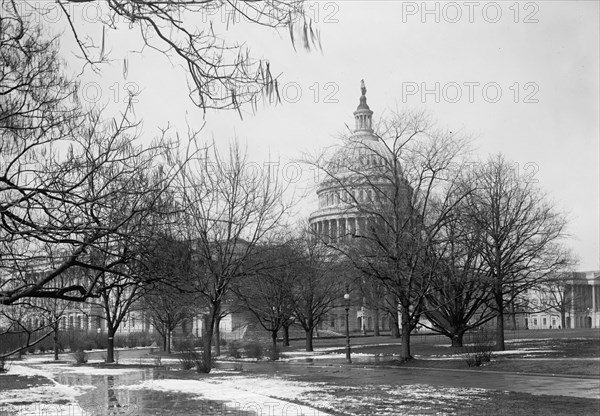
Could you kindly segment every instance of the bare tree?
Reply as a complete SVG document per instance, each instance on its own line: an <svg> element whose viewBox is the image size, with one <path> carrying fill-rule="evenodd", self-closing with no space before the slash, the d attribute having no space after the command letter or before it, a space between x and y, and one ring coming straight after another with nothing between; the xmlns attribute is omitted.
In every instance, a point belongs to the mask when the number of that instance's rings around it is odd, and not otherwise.
<svg viewBox="0 0 600 416"><path fill-rule="evenodd" d="M113 30L128 28L127 37L137 35L143 46L141 51L147 48L164 54L166 59L184 68L188 72L189 95L193 102L202 109L238 109L243 103L252 103L254 109L258 99L263 95L274 101L279 100L278 81L272 74L269 61L256 59L251 56L246 40L236 41L227 36L227 29L236 23L251 24L268 28L281 28L288 31L293 45L299 41L306 49L321 45L318 32L304 12L304 0L161 0L112 0L105 2L97 2L93 0L57 0L56 3L66 18L68 27L79 48L81 56L86 64L99 71L102 63L114 60L123 61L123 75L127 76L129 63L127 57L115 57L109 53ZM101 29L100 34L91 35L76 22L76 14L88 15L93 13ZM23 2L22 11L43 17L44 7L37 3Z"/></svg>
<svg viewBox="0 0 600 416"><path fill-rule="evenodd" d="M374 336L380 336L380 313L389 314L388 310L391 310L393 315L395 313L397 323L397 304L389 308L389 292L381 282L377 280L364 278L366 276L359 276L356 280L355 286L357 287L365 305L373 312L374 328Z"/></svg>
<svg viewBox="0 0 600 416"><path fill-rule="evenodd" d="M291 295L293 302L292 306L295 320L305 331L305 351L313 351L313 332L342 297L346 281L342 280L344 273L342 273L343 265L327 247L321 244L318 238L306 229L301 229L296 242L296 256L300 256L300 262L295 262L296 267L294 267L295 279Z"/></svg>
<svg viewBox="0 0 600 416"><path fill-rule="evenodd" d="M100 112L85 109L77 101L77 84L63 75L63 63L58 57L56 40L43 38L42 29L21 16L14 2L4 0L1 4L3 12L0 18L0 52L3 62L0 79L0 130L2 137L0 144L0 243L0 304L10 305L24 298L59 298L67 300L82 301L93 295L95 279L75 281L63 287L53 283L62 273L75 266L101 272L98 265L90 264L88 254L95 249L102 250L102 244L110 236L120 235L133 219L153 212L159 198L170 183L169 164L164 156L172 153L177 146L163 135L150 146L142 146L137 143L138 127L131 119L131 104L119 117L104 123ZM21 273L31 262L48 260L46 269L35 274ZM121 205L118 221L107 210L124 198L128 200L128 205ZM147 188L131 187L131 183L143 183ZM143 179L149 173L155 176L154 180Z"/></svg>
<svg viewBox="0 0 600 416"><path fill-rule="evenodd" d="M493 296L489 306L494 309L497 315L496 338L496 348L504 351L504 316L506 307L517 297L547 277L558 271L568 263L568 255L559 243L565 235L566 220L564 215L558 212L531 179L518 174L513 165L502 156L498 155L475 167L476 191L469 194L467 214L480 239L477 249L485 264L485 272L489 277Z"/></svg>
<svg viewBox="0 0 600 416"><path fill-rule="evenodd" d="M271 357L273 361L278 359L277 339L278 333L289 320L293 312L292 307L293 303L292 294L296 276L294 272L297 268L299 260L290 242L286 243L271 243L261 251L260 255L266 258L254 260L263 264L252 275L247 277L234 288L236 296L252 314L263 328L270 333L272 342Z"/></svg>
<svg viewBox="0 0 600 416"><path fill-rule="evenodd" d="M194 301L189 284L190 274L190 259L189 245L184 242L178 241L167 235L159 234L147 268L152 281L143 296L143 309L150 317L153 326L163 338L163 350L171 354L171 333L197 310L200 305L194 305Z"/></svg>
<svg viewBox="0 0 600 416"><path fill-rule="evenodd" d="M20 354L25 350L33 347L44 340L53 333L54 324L58 325L58 321L45 320L39 316L44 316L46 311L29 302L21 301L16 304L0 309L0 359L4 359L14 354Z"/></svg>
<svg viewBox="0 0 600 416"><path fill-rule="evenodd" d="M466 211L463 204L459 204L447 217L436 240L434 255L439 256L437 268L432 277L431 289L426 295L426 307L424 311L425 315L432 324L431 329L450 338L452 347L462 347L464 334L469 330L479 326L495 317L495 311L487 306L491 298L490 281L484 271L483 260L476 249L476 245L479 240L477 234L470 229ZM461 197L465 194L465 190L461 190Z"/></svg>
<svg viewBox="0 0 600 416"><path fill-rule="evenodd" d="M435 239L457 201L449 197L453 192L457 172L454 168L465 149L465 139L459 134L452 134L436 128L423 114L397 113L381 124L376 134L372 129L363 85L363 94L357 114L357 131L343 142L343 146L333 158L320 157L315 164L326 176L321 186L332 190L329 204L337 206L348 218L338 229L328 230L323 234L323 242L344 254L365 277L380 281L398 303L401 319L402 343L401 358L406 361L412 358L410 350L410 332L416 325L423 310L425 296L431 288L431 279L437 266L432 252Z"/></svg>
<svg viewBox="0 0 600 416"><path fill-rule="evenodd" d="M184 209L181 221L183 228L182 233L191 246L192 258L191 272L194 289L207 309L203 329L203 370L209 372L212 366L211 362L213 335L223 308L223 303L230 292L232 284L254 273L259 264L252 260L260 249L263 241L276 231L289 206L283 198L284 188L278 177L271 172L257 172L248 168L248 161L245 154L237 144L231 144L226 154L221 154L214 145L204 151L204 156L185 168L180 176L181 201Z"/></svg>

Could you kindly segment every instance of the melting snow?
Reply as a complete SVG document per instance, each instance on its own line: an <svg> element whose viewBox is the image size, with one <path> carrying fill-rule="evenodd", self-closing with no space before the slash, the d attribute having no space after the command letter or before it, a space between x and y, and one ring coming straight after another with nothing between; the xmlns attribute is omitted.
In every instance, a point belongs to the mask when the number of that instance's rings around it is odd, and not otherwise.
<svg viewBox="0 0 600 416"><path fill-rule="evenodd" d="M260 415L285 415L289 414L311 416L328 416L328 414L307 405L295 403L301 395L315 390L316 383L301 383L280 379L271 379L255 377L235 377L217 376L199 380L175 380L171 379L153 380L148 380L137 385L129 386L120 386L121 389L136 390L147 389L151 390L183 393L195 395L200 399L223 401L226 407L236 411L253 411Z"/></svg>

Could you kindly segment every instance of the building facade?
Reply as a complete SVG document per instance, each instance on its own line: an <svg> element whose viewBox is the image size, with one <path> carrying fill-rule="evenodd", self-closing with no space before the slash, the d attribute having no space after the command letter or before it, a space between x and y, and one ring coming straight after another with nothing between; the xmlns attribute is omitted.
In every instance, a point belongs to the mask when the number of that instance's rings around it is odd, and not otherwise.
<svg viewBox="0 0 600 416"><path fill-rule="evenodd" d="M590 328L600 328L600 271L588 271L586 272L575 272L552 279L535 289L528 292L529 307L526 316L528 329Z"/></svg>

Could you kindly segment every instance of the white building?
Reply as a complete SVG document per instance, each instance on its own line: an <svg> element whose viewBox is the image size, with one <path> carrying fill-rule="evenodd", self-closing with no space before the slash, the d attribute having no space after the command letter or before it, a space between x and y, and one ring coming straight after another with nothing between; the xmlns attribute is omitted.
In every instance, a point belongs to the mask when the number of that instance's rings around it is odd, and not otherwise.
<svg viewBox="0 0 600 416"><path fill-rule="evenodd" d="M528 329L555 329L564 327L569 328L600 328L600 271L589 271L585 272L574 272L566 276L561 276L555 279L551 279L546 283L528 293L530 307L527 316ZM564 324L563 325L561 314L565 314Z"/></svg>

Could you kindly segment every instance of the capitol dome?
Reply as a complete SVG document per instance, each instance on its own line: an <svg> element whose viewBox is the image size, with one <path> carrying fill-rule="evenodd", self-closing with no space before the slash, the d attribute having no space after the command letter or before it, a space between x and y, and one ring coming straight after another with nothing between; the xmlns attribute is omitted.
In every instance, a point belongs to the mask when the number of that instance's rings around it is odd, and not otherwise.
<svg viewBox="0 0 600 416"><path fill-rule="evenodd" d="M314 232L328 242L342 241L348 236L359 234L366 228L366 211L377 209L382 191L393 186L389 176L394 159L393 153L388 147L372 130L372 112L366 101L366 86L361 81L361 94L359 104L354 114L355 120L355 128L351 137L347 139L345 145L334 153L323 169L324 176L317 189L319 205L309 218L309 222Z"/></svg>

